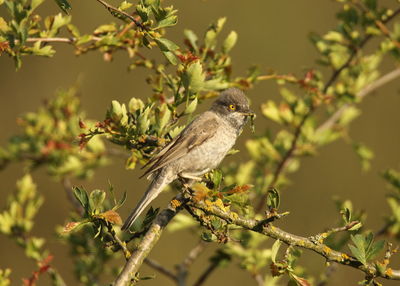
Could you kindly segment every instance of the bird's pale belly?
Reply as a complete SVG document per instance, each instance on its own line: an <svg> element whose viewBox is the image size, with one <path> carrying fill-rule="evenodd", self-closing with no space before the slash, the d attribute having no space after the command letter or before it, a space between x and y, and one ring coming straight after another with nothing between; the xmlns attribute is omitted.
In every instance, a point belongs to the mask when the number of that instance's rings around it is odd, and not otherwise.
<svg viewBox="0 0 400 286"><path fill-rule="evenodd" d="M177 164L178 174L183 173L188 174L194 176L200 176L209 171L217 167L226 155L228 151L232 148L237 138L236 134L224 128L220 128L218 136L214 136L199 146L195 147L185 156L176 162Z"/></svg>

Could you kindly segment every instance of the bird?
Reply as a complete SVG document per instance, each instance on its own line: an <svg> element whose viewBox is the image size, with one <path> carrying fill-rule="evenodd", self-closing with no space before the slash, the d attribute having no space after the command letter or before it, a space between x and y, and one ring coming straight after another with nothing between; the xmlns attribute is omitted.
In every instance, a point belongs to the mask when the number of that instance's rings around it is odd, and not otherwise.
<svg viewBox="0 0 400 286"><path fill-rule="evenodd" d="M144 210L162 191L169 184L179 178L185 180L191 184L196 181L201 181L204 174L216 168L233 146L250 116L256 115L249 107L249 102L243 91L237 88L230 88L221 92L208 110L199 115L152 158L142 168L149 167L142 176L147 176L151 181L146 191L121 228L123 230L129 230L133 223Z"/></svg>

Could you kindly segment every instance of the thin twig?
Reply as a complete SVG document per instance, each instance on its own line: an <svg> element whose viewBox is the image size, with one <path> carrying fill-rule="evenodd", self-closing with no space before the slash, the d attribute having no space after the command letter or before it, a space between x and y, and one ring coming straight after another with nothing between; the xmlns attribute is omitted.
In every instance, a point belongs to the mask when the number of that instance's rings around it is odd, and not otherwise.
<svg viewBox="0 0 400 286"><path fill-rule="evenodd" d="M253 277L256 281L258 286L264 286L265 284L265 282L263 276L259 273L255 274L254 273Z"/></svg>
<svg viewBox="0 0 400 286"><path fill-rule="evenodd" d="M200 240L198 244L191 250L187 256L182 262L181 264L177 265L177 284L180 286L186 285L186 280L189 268L193 263L203 252L205 248L206 244L203 240Z"/></svg>
<svg viewBox="0 0 400 286"><path fill-rule="evenodd" d="M302 130L303 127L309 116L314 112L315 108L314 104L313 106L311 106L309 111L304 115L301 121L297 127L295 131L294 136L289 149L285 154L282 159L277 166L273 175L273 178L268 188L273 188L278 181L281 174L287 164L287 163L294 153L297 147L298 141L300 137ZM255 209L256 212L258 213L264 209L265 204L267 196L265 193L259 201Z"/></svg>
<svg viewBox="0 0 400 286"><path fill-rule="evenodd" d="M213 272L218 266L218 264L213 262L212 262L200 276L197 281L192 285L195 286L201 286Z"/></svg>
<svg viewBox="0 0 400 286"><path fill-rule="evenodd" d="M105 8L111 12L113 12L122 15L127 18L131 20L135 25L143 30L147 30L146 29L138 20L137 21L134 17L127 13L113 6L102 0L95 0L102 4Z"/></svg>
<svg viewBox="0 0 400 286"><path fill-rule="evenodd" d="M74 43L77 39L73 37L69 38L61 37L50 37L46 38L34 37L30 37L32 38L27 38L26 42L40 42L38 41L45 42L53 42L70 43Z"/></svg>
<svg viewBox="0 0 400 286"><path fill-rule="evenodd" d="M125 259L128 260L131 255L130 251L129 250L126 245L126 243L119 238L116 234L111 223L107 223L108 232L109 232L112 237L114 241L123 251Z"/></svg>
<svg viewBox="0 0 400 286"><path fill-rule="evenodd" d="M391 71L365 87L356 95L356 98L361 99L372 92L384 85L392 81L400 76L400 68ZM352 104L344 104L335 112L322 124L316 129L316 133L319 133L329 129L340 119L342 115L348 108L352 106Z"/></svg>
<svg viewBox="0 0 400 286"><path fill-rule="evenodd" d="M144 263L151 267L172 280L176 283L178 279L176 275L170 270L166 268L156 261L152 260L153 259L146 258L144 261Z"/></svg>
<svg viewBox="0 0 400 286"><path fill-rule="evenodd" d="M322 233L320 233L309 238L313 241L321 243L328 237L335 233L347 231L351 229L361 222L358 221L353 221L341 227L335 227L327 230Z"/></svg>

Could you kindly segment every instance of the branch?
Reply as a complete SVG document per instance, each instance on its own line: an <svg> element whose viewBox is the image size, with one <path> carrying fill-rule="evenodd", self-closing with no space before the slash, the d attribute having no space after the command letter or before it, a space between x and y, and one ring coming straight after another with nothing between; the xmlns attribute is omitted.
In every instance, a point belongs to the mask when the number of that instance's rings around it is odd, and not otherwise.
<svg viewBox="0 0 400 286"><path fill-rule="evenodd" d="M147 258L144 261L144 263L151 267L172 280L175 282L179 281L178 280L177 276L171 271L167 269L157 262L151 259Z"/></svg>
<svg viewBox="0 0 400 286"><path fill-rule="evenodd" d="M179 286L181 285L185 285L186 280L188 272L188 269L204 250L206 245L204 241L200 240L198 244L191 250L187 256L180 265L177 266L177 273L178 271L177 278L177 283Z"/></svg>
<svg viewBox="0 0 400 286"><path fill-rule="evenodd" d="M277 166L274 173L273 178L270 184L269 183L269 188L273 188L277 182L287 163L294 153L297 147L297 144L301 134L304 125L309 116L313 113L316 108L313 104L309 110L303 117L301 121L297 127L295 131L293 141L292 139L291 145L288 151L287 151L282 159ZM264 209L265 203L267 196L265 193L259 201L258 204L254 210L258 213Z"/></svg>
<svg viewBox="0 0 400 286"><path fill-rule="evenodd" d="M275 187L275 185L278 181L281 173L283 172L285 167L287 163L293 155L295 150L296 150L298 141L300 137L303 127L308 118L313 114L316 109L316 105L311 105L310 109L303 117L296 129L294 133L294 137L291 143L291 147L289 149L285 154L275 170L272 180L269 186L269 188ZM354 58L357 54L357 52L361 49L372 39L372 35L367 35L361 42L357 47L353 48L353 50L346 62L332 73L331 77L327 81L322 90L322 94L326 94L329 87L335 82L342 72L344 70L349 67ZM257 205L255 209L256 212L260 212L264 207L267 195L268 194L264 194L261 198ZM381 23L386 24L393 20L396 16L400 14L400 7L389 17Z"/></svg>
<svg viewBox="0 0 400 286"><path fill-rule="evenodd" d="M393 70L365 87L356 95L356 98L361 99L372 92L384 85L392 81L400 76L400 68L396 68L398 69ZM342 115L347 109L354 104L344 104L335 112L322 124L316 129L316 133L322 132L330 128L339 120Z"/></svg>
<svg viewBox="0 0 400 286"><path fill-rule="evenodd" d="M201 275L197 281L192 285L194 286L201 286L211 274L218 266L218 263L212 262L207 268Z"/></svg>
<svg viewBox="0 0 400 286"><path fill-rule="evenodd" d="M230 223L248 230L253 231L283 242L288 245L295 246L311 250L324 257L329 261L348 266L360 270L369 276L376 277L380 277L393 280L400 280L400 270L393 270L389 268L385 273L379 273L375 266L371 264L364 265L353 257L345 253L334 250L330 248L326 245L312 239L285 232L285 231L270 224L265 224L259 221L252 219L246 219L241 217L235 213L226 211L215 206L208 206L203 202L193 203L195 202L190 202L190 206L200 209L208 214L216 216Z"/></svg>
<svg viewBox="0 0 400 286"><path fill-rule="evenodd" d="M180 210L181 210L188 200L189 199L184 198L182 194L178 194L177 196L172 199L168 207L159 213L155 219L147 232L139 244L133 252L131 256L125 265L122 271L114 282L114 286L122 286L127 285L130 281L132 276L137 272L152 249L158 241L163 231L167 225Z"/></svg>

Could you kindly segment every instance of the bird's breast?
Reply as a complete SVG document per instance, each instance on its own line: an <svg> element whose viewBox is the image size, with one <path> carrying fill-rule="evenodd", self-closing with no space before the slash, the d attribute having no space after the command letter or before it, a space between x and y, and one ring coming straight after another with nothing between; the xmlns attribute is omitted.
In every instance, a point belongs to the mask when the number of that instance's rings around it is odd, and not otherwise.
<svg viewBox="0 0 400 286"><path fill-rule="evenodd" d="M236 130L227 124L223 123L216 130L215 134L210 138L201 144L192 149L187 155L182 158L179 163L180 167L179 168L181 172L190 172L194 174L201 174L206 172L217 167L226 155L228 151L232 148L235 143L237 138L237 134Z"/></svg>

